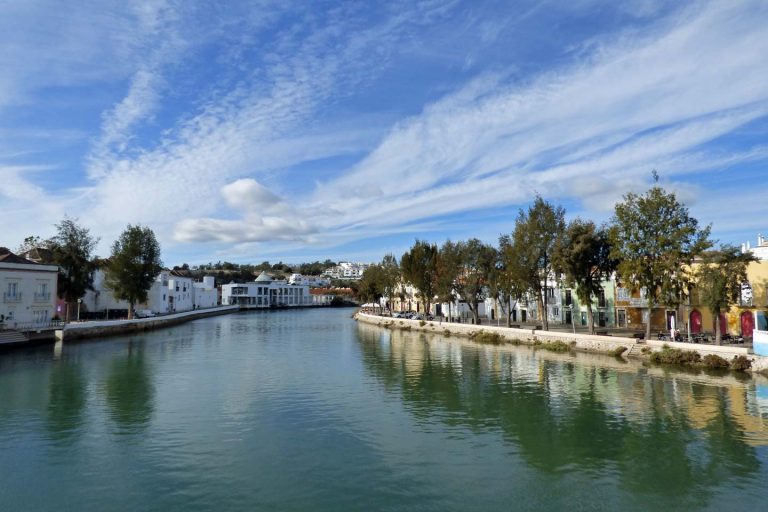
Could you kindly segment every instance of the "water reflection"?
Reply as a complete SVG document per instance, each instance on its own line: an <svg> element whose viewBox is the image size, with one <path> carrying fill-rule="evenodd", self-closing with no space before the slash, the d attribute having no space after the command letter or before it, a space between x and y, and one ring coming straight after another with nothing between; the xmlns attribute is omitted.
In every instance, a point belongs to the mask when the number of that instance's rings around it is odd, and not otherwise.
<svg viewBox="0 0 768 512"><path fill-rule="evenodd" d="M49 395L46 418L46 427L52 438L62 441L72 441L81 430L86 402L86 380L82 373L82 366L77 363L61 361L56 361L53 365L50 372Z"/></svg>
<svg viewBox="0 0 768 512"><path fill-rule="evenodd" d="M410 412L423 421L438 421L447 426L460 426L483 432L499 432L527 464L546 474L579 472L603 476L611 474L625 491L666 497L685 496L691 504L704 504L717 489L756 477L760 469L759 449L768 443L768 429L756 405L755 383L728 376L716 379L702 374L677 373L601 357L548 353L524 347L483 346L438 336L390 330L359 324L358 337L366 369L392 393L399 393Z"/></svg>
<svg viewBox="0 0 768 512"><path fill-rule="evenodd" d="M106 395L106 400L110 410L110 416L116 424L120 432L131 433L139 432L145 429L149 423L154 409L154 388L150 375L150 371L143 353L143 345L130 342L126 354L115 358L110 365L105 387Z"/></svg>

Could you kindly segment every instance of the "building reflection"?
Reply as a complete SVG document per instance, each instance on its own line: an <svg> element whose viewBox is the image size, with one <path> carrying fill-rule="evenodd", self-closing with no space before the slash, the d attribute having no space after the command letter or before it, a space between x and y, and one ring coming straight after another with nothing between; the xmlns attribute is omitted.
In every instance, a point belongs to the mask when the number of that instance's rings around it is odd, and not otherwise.
<svg viewBox="0 0 768 512"><path fill-rule="evenodd" d="M758 379L740 380L732 374L714 377L702 372L677 372L601 356L556 354L524 347L477 345L468 341L359 324L358 337L367 370L392 393L399 393L409 411L417 417L483 432L498 432L529 465L549 474L572 468L588 472L613 472L627 491L673 496L684 494L690 499L705 503L717 485L756 475L760 469L758 451L768 443L768 432L764 416L768 400L757 396Z"/></svg>
<svg viewBox="0 0 768 512"><path fill-rule="evenodd" d="M50 375L46 424L47 430L54 439L65 441L73 440L81 430L86 406L87 383L83 373L82 366L78 363L58 360L54 362Z"/></svg>

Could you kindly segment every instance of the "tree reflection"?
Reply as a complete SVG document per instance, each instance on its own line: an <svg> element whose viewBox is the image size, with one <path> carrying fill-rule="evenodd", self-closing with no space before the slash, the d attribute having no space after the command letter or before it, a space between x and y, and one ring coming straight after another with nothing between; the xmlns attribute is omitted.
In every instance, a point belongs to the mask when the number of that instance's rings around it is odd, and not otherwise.
<svg viewBox="0 0 768 512"><path fill-rule="evenodd" d="M83 422L83 417L86 401L86 381L82 374L82 369L79 364L62 361L56 361L51 369L49 389L49 399L46 417L46 428L54 439L63 440L70 440L78 433Z"/></svg>
<svg viewBox="0 0 768 512"><path fill-rule="evenodd" d="M390 338L380 338L378 329L360 325L358 337L367 369L391 391L398 390L415 416L480 431L499 430L531 467L547 473L557 473L567 467L590 472L615 472L622 488L633 493L681 497L693 503L706 503L714 488L730 480L754 475L761 469L755 448L746 442L744 430L728 406L733 398L726 396L727 388L671 378L651 377L639 372L620 372L610 369L536 357L526 350L501 351L456 344L461 356L435 356L429 342L410 333L391 332ZM702 399L712 405L703 409L697 405Z"/></svg>
<svg viewBox="0 0 768 512"><path fill-rule="evenodd" d="M120 428L127 432L136 432L145 429L151 418L154 406L154 388L150 378L149 371L141 347L137 350L131 343L126 356L113 359L106 382L106 394L107 402L111 410L111 417Z"/></svg>

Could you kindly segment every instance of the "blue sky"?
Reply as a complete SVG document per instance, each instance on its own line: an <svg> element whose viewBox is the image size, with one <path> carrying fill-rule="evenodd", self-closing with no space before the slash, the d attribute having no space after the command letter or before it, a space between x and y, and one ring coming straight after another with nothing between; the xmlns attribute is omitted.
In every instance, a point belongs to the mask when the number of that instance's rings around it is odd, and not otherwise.
<svg viewBox="0 0 768 512"><path fill-rule="evenodd" d="M399 255L417 238L438 241L476 236L490 242L511 230L517 210L528 205L535 192L566 207L568 214L605 222L623 193L647 189L654 168L702 223L712 223L714 238L737 244L768 231L768 187L764 184L768 155L768 1L487 1L291 2L74 1L0 1L0 210L5 212L0 244L15 248L27 235L49 236L64 214L75 217L101 238L99 253L107 256L110 244L130 222L152 226L162 243L164 261L171 266L182 262L341 259L376 261L389 251Z"/></svg>

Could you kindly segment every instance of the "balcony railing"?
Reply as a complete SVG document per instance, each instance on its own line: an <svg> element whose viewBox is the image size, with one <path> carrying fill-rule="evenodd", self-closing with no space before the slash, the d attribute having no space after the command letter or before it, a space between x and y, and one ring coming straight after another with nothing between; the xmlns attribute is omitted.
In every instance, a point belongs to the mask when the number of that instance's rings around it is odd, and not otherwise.
<svg viewBox="0 0 768 512"><path fill-rule="evenodd" d="M47 302L49 301L51 296L50 292L39 292L41 293L35 292L33 298L34 302Z"/></svg>
<svg viewBox="0 0 768 512"><path fill-rule="evenodd" d="M21 302L22 297L22 293L21 292L17 292L12 294L6 292L4 293L3 294L3 302L8 303L14 303Z"/></svg>

